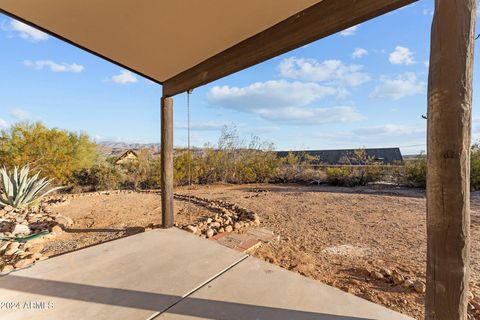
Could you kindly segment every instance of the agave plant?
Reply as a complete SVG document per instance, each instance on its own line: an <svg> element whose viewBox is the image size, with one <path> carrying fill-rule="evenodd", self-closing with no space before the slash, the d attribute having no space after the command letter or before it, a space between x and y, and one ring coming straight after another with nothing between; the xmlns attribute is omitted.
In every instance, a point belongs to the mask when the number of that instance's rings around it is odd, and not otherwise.
<svg viewBox="0 0 480 320"><path fill-rule="evenodd" d="M16 166L10 176L6 168L0 169L0 208L8 206L12 206L13 208L22 209L35 204L47 195L64 187L59 187L53 188L47 191L46 190L52 181L44 178L39 179L39 172L30 178L29 175L30 167L26 166L19 169Z"/></svg>

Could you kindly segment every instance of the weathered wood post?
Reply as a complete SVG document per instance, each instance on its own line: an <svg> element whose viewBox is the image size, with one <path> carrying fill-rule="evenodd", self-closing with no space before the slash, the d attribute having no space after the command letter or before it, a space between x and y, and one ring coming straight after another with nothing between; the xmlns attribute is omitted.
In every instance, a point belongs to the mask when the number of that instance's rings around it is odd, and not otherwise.
<svg viewBox="0 0 480 320"><path fill-rule="evenodd" d="M162 228L169 228L173 226L174 222L173 176L173 152L174 154L173 145L173 99L170 97L162 97L161 102L161 186L162 208Z"/></svg>
<svg viewBox="0 0 480 320"><path fill-rule="evenodd" d="M427 173L427 265L426 319L445 320L467 319L467 303L469 264L469 230L470 226L469 207L470 144L472 96L472 75L475 21L476 17L476 0L435 0L435 12L432 25L428 90Z"/></svg>

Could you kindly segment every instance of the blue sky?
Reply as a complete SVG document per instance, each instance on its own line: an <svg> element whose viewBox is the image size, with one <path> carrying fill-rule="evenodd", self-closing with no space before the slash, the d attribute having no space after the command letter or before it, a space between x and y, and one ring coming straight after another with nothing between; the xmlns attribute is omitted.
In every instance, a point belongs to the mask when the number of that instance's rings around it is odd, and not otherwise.
<svg viewBox="0 0 480 320"><path fill-rule="evenodd" d="M426 113L426 88L428 67L430 32L433 10L433 0L425 0L354 27L194 90L191 96L191 110L192 144L201 146L208 142L215 144L223 125L236 126L240 135L248 139L252 134L274 143L277 149L324 149L370 147L400 147L405 155L425 150L426 121L420 117ZM161 87L141 77L0 14L0 128L4 129L18 121L42 121L48 126L86 132L97 140L151 143L159 141L159 102ZM174 98L175 146L186 146L186 122L187 116L186 93ZM474 92L473 133L474 140L480 139L480 115L477 110L479 98ZM478 88L478 72L480 67L476 62L474 73L474 88ZM478 49L474 56L478 60Z"/></svg>

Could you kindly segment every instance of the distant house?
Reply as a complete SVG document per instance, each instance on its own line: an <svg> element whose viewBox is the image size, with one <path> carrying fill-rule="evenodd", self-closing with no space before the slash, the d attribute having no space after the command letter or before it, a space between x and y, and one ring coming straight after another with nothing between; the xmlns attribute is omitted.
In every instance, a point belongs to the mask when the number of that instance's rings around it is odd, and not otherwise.
<svg viewBox="0 0 480 320"><path fill-rule="evenodd" d="M138 161L138 154L134 151L131 149L130 149L125 152L115 161L115 165L121 165L132 162Z"/></svg>
<svg viewBox="0 0 480 320"><path fill-rule="evenodd" d="M346 164L345 159L350 159L355 153L355 149L341 149L337 150L315 150L293 151L280 151L276 153L280 157L286 157L290 152L303 158L306 154L320 158L320 159L312 164L324 164L333 165L350 164L354 165L359 163L350 162ZM381 162L384 164L390 164L403 163L403 158L399 148L373 148L369 149L363 149L368 157L377 162Z"/></svg>

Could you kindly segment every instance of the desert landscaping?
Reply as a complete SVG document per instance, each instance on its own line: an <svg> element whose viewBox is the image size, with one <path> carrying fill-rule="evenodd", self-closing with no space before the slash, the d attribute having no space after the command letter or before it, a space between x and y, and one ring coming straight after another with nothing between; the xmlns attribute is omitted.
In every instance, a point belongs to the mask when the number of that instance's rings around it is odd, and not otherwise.
<svg viewBox="0 0 480 320"><path fill-rule="evenodd" d="M382 185L352 188L293 184L258 184L230 185L219 184L206 186L178 187L175 198L176 226L201 237L212 238L223 233L243 233L258 226L273 231L277 239L253 248L249 253L266 261L296 272L418 319L424 318L424 306L426 249L425 200L424 191ZM2 241L2 272L23 268L37 261L107 241L161 227L161 200L157 191L103 191L90 193L50 196L37 208L39 213L11 221L18 231L41 216L45 222L34 232L51 229L51 234L16 245ZM480 194L475 191L472 195L471 300L469 306L472 318L477 317L480 281L479 247L480 233ZM6 217L13 216L11 211Z"/></svg>

